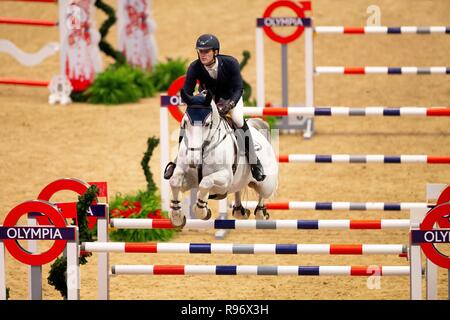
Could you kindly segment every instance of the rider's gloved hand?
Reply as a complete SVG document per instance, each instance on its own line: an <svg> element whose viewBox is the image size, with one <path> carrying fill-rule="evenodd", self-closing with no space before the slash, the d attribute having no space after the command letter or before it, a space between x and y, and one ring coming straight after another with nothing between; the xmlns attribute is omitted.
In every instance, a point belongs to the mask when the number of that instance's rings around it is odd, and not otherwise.
<svg viewBox="0 0 450 320"><path fill-rule="evenodd" d="M225 115L226 114L235 107L235 102L233 101L229 101L225 102L218 102L217 105L219 112L221 115Z"/></svg>

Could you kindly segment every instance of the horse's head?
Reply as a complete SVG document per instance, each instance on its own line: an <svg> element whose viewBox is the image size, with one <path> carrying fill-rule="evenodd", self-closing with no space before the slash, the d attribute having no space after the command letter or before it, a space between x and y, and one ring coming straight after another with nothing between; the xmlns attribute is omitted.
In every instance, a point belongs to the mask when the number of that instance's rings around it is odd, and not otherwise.
<svg viewBox="0 0 450 320"><path fill-rule="evenodd" d="M187 106L186 111L181 123L181 129L183 132L183 142L187 148L187 161L190 167L194 167L202 163L202 153L203 149L211 138L210 136L211 130L219 121L219 114L216 106L212 98L212 94L208 91L206 96L202 95L190 96L183 90L181 90L181 97Z"/></svg>

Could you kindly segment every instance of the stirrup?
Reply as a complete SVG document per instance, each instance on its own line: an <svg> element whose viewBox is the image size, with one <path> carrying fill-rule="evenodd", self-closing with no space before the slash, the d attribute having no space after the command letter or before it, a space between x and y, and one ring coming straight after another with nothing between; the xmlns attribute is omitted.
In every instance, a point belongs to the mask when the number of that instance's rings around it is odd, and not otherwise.
<svg viewBox="0 0 450 320"><path fill-rule="evenodd" d="M168 180L169 179L171 178L174 172L176 165L174 162L169 162L166 167L164 171L164 179Z"/></svg>

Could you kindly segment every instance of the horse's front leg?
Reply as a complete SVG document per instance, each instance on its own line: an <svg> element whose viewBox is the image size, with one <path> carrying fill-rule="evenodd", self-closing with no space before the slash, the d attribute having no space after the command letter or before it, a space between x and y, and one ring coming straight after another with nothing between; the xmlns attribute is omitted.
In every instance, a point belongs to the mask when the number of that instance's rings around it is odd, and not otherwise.
<svg viewBox="0 0 450 320"><path fill-rule="evenodd" d="M197 202L194 206L194 212L197 219L208 220L211 216L211 210L207 207L210 190L214 187L220 188L225 193L231 183L230 174L227 170L221 170L204 177L201 181L198 188L197 198Z"/></svg>
<svg viewBox="0 0 450 320"><path fill-rule="evenodd" d="M171 197L169 213L169 217L173 226L178 227L183 227L186 223L186 218L182 211L181 204L181 191L184 178L184 172L176 169L175 172L171 178L170 178L169 182L171 189Z"/></svg>

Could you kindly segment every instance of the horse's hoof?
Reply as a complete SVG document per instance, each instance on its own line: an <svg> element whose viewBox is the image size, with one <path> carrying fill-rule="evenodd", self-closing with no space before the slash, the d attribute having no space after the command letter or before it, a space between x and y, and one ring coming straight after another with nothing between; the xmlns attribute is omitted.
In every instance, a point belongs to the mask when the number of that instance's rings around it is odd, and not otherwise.
<svg viewBox="0 0 450 320"><path fill-rule="evenodd" d="M270 216L265 206L261 207L257 206L255 209L254 213L256 221L257 220L269 220Z"/></svg>
<svg viewBox="0 0 450 320"><path fill-rule="evenodd" d="M195 217L196 219L207 220L211 217L211 210L207 207L199 207L198 205L194 205L193 212L194 210Z"/></svg>
<svg viewBox="0 0 450 320"><path fill-rule="evenodd" d="M204 220L209 220L211 218L212 214L211 209L209 208L205 208L207 209L207 213L205 217L201 219Z"/></svg>
<svg viewBox="0 0 450 320"><path fill-rule="evenodd" d="M186 218L183 213L182 215L181 209L176 211L169 211L169 218L171 222L172 225L177 228L182 228L185 226L186 222Z"/></svg>
<svg viewBox="0 0 450 320"><path fill-rule="evenodd" d="M250 215L250 210L245 208L241 205L237 207L235 206L233 206L232 214L235 218L236 219L248 219Z"/></svg>

